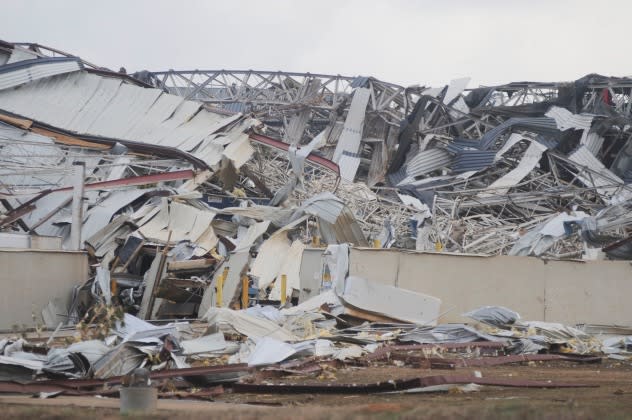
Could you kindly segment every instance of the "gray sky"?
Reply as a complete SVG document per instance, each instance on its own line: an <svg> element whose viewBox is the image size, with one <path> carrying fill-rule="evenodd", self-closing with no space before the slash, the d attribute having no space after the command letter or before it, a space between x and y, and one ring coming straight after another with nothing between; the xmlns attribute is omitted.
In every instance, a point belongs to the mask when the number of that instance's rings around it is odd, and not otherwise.
<svg viewBox="0 0 632 420"><path fill-rule="evenodd" d="M114 69L125 66L128 71L179 69L258 69L373 76L398 84L441 85L456 77L471 76L473 85L525 80L546 81L572 80L592 72L615 76L632 75L630 24L632 0L537 0L523 1L501 0L347 0L209 0L205 1L185 0L113 0L99 1L77 0L4 0L1 14L0 39L41 43L78 55L90 62Z"/></svg>

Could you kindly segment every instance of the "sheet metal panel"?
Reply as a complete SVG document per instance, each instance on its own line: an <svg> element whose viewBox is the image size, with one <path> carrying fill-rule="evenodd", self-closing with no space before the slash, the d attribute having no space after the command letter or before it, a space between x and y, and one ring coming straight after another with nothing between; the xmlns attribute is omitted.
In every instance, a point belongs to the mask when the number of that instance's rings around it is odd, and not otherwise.
<svg viewBox="0 0 632 420"><path fill-rule="evenodd" d="M357 153L360 145L366 109L370 95L370 90L366 88L357 88L354 93L353 97L344 126L336 147L332 161L338 163L344 152Z"/></svg>
<svg viewBox="0 0 632 420"><path fill-rule="evenodd" d="M166 94L159 90L140 87L126 83L117 78L105 77L85 72L76 72L69 74L51 77L26 84L17 90L8 90L0 91L0 102L5 110L64 129L78 133L101 136L178 148L186 152L190 152L198 148L198 155L215 157L216 145L204 144L214 150L206 151L199 149L200 144L211 135L243 117L239 114L227 118L204 109L200 103L184 100L177 96Z"/></svg>
<svg viewBox="0 0 632 420"><path fill-rule="evenodd" d="M87 74L78 81L77 87L92 93L81 109L71 114L72 118L65 127L73 131L81 133L87 133L96 121L101 118L104 111L107 106L116 94L123 81L113 78L104 78L94 75Z"/></svg>
<svg viewBox="0 0 632 420"><path fill-rule="evenodd" d="M586 146L582 145L568 156L569 160L577 164L581 170L582 166L592 171L581 171L578 176L579 180L588 187L596 187L600 194L611 195L618 191L616 184L623 185L624 181L605 167L590 151Z"/></svg>
<svg viewBox="0 0 632 420"><path fill-rule="evenodd" d="M487 197L495 195L505 194L509 189L511 187L516 185L534 169L540 160L546 148L537 141L532 141L518 165L512 170L489 185L487 189L492 190L492 192L479 194L479 197Z"/></svg>
<svg viewBox="0 0 632 420"><path fill-rule="evenodd" d="M28 60L6 65L0 67L0 90L11 88L52 76L78 71L82 69L82 63L77 59L73 59L65 58L37 59Z"/></svg>
<svg viewBox="0 0 632 420"><path fill-rule="evenodd" d="M454 172L459 173L471 171L478 171L487 168L493 164L496 153L495 151L480 150L464 150L455 157L451 168Z"/></svg>
<svg viewBox="0 0 632 420"><path fill-rule="evenodd" d="M116 93L108 102L98 119L93 122L88 129L89 132L112 138L125 138L125 135L133 125L149 108L161 93L159 89L146 89L127 84L121 84Z"/></svg>
<svg viewBox="0 0 632 420"><path fill-rule="evenodd" d="M594 116L589 114L575 114L564 108L553 106L549 110L544 116L554 119L559 130L564 131L570 129L585 130L590 129Z"/></svg>
<svg viewBox="0 0 632 420"><path fill-rule="evenodd" d="M432 148L420 152L407 163L405 170L407 175L413 177L423 175L441 168L449 166L453 159L451 155L445 149L437 148Z"/></svg>

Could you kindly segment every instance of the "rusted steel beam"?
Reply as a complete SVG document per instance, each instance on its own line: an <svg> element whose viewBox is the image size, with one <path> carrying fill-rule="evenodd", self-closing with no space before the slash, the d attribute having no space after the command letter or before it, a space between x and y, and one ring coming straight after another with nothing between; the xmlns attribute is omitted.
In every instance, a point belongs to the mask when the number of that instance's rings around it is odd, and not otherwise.
<svg viewBox="0 0 632 420"><path fill-rule="evenodd" d="M320 384L263 384L237 383L233 385L233 391L247 393L316 393L361 394L396 391L439 385L455 385L472 383L482 385L508 387L543 388L571 388L598 387L598 385L585 384L581 383L527 380L518 378L481 378L469 375L440 375L401 380L395 380L373 383L358 384L354 383L342 384L338 383Z"/></svg>

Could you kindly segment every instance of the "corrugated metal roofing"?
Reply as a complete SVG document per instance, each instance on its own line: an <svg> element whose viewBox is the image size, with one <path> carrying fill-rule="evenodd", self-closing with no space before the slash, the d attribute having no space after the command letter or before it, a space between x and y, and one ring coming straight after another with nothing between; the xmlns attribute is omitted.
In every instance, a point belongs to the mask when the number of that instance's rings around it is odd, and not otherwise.
<svg viewBox="0 0 632 420"><path fill-rule="evenodd" d="M344 202L331 193L326 192L317 195L305 201L301 207L306 213L315 215L331 224L335 224L343 208L345 207Z"/></svg>
<svg viewBox="0 0 632 420"><path fill-rule="evenodd" d="M345 180L352 182L354 179L360 162L359 158L353 157L358 151L361 142L365 116L366 109L370 96L370 90L366 88L357 88L354 93L353 97L343 129L334 152L333 159L340 166L341 177Z"/></svg>
<svg viewBox="0 0 632 420"><path fill-rule="evenodd" d="M409 161L405 168L406 174L412 177L423 175L438 169L449 166L453 158L445 149L437 148L432 148L420 152Z"/></svg>
<svg viewBox="0 0 632 420"><path fill-rule="evenodd" d="M535 118L512 118L495 127L484 134L480 141L479 149L484 150L488 149L493 146L498 137L502 135L507 130L513 128L523 129L529 131L540 134L553 133L559 132L555 120L547 117L539 117Z"/></svg>
<svg viewBox="0 0 632 420"><path fill-rule="evenodd" d="M546 116L554 119L559 130L564 131L570 129L579 129L583 130L588 129L591 127L594 116L589 114L575 114L564 108L553 106L549 110L545 115Z"/></svg>
<svg viewBox="0 0 632 420"><path fill-rule="evenodd" d="M581 138L580 143L586 146L586 147L592 154L596 156L603 145L604 139L603 137L596 133L588 133L586 136Z"/></svg>
<svg viewBox="0 0 632 420"><path fill-rule="evenodd" d="M471 171L478 171L484 169L493 164L496 152L492 150L489 151L485 150L464 150L455 156L454 161L451 167L454 173L459 173Z"/></svg>
<svg viewBox="0 0 632 420"><path fill-rule="evenodd" d="M79 59L73 58L63 57L59 58L33 59L7 64L0 67L0 90L16 87L37 80L61 74L79 71L84 67Z"/></svg>
<svg viewBox="0 0 632 420"><path fill-rule="evenodd" d="M490 184L487 188L492 193L483 193L479 194L479 197L487 197L495 195L504 194L511 188L523 180L536 166L539 162L546 148L547 147L536 141L532 141L522 157L518 165L516 166L510 171Z"/></svg>
<svg viewBox="0 0 632 420"><path fill-rule="evenodd" d="M592 171L581 171L577 178L588 187L596 187L601 194L612 195L619 189L614 185L619 184L623 185L624 181L609 170L598 160L586 146L581 145L567 157L581 168L582 167L588 168Z"/></svg>
<svg viewBox="0 0 632 420"><path fill-rule="evenodd" d="M93 135L177 148L186 152L195 151L196 155L202 155L216 162L218 149L214 143L206 142L204 146L213 149L203 153L199 146L213 134L241 118L240 113L230 117L221 116L207 110L199 103L185 100L174 95L167 94L158 89L149 89L126 83L120 79L102 76L82 71L44 78L24 85L18 89L0 89L0 106L4 110L60 128L81 134Z"/></svg>

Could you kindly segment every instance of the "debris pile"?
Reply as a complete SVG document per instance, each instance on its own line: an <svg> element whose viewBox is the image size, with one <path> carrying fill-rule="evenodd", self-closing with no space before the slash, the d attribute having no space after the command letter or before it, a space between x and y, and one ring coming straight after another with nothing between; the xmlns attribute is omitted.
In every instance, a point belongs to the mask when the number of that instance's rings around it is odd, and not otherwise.
<svg viewBox="0 0 632 420"><path fill-rule="evenodd" d="M519 83L466 90L468 80L460 78L441 88L401 87L371 78L251 72L239 78L229 72L140 72L130 76L96 67L76 57L38 46L0 42L0 237L3 247L28 248L46 239L48 249L88 251L91 277L74 289L67 309L52 302L40 311L50 337L42 346L11 336L0 342L2 376L31 381L24 386L2 381L0 389L74 394L119 392L102 384L118 385L139 368L148 368L152 379L175 380L180 388L206 387L198 396L211 397L220 383L233 383L236 392L358 392L409 391L433 385L579 386L552 382L532 383L463 375L406 379L368 385L283 385L261 379L297 373L326 375L330 368L388 363L443 369L544 360L596 362L604 355L628 360L631 331L609 337L561 324L520 320L519 314L502 307L485 307L466 314L474 324L439 324L441 299L349 275L349 245L484 255L538 256L556 259L632 259L632 197L629 182L632 178L631 80L590 75L571 83ZM301 259L305 250L322 249L324 258L315 289L304 291Z"/></svg>
<svg viewBox="0 0 632 420"><path fill-rule="evenodd" d="M256 306L241 310L214 307L208 311L203 322L176 322L154 325L128 314L101 312L95 322L76 331L64 330L27 339L7 338L0 341L0 392L41 393L42 397L57 395L115 395L141 368L145 369L162 397L183 396L208 399L228 390L251 393L293 393L316 392L330 393L427 392L445 391L460 384L545 388L590 386L576 382L536 381L519 378L489 377L478 372L443 375L445 371L523 363L546 362L601 363L604 355L617 360L629 360L631 330L618 330L616 335L597 326L585 326L581 329L553 323L522 321L517 313L502 307L483 307L463 315L471 317L472 325L448 324L429 326L399 322L372 322L343 313L347 304L341 299L336 302L336 295L332 293L325 298L319 296L299 306L280 310L271 306ZM412 378L404 377L381 383L339 383L335 373L353 369L375 369L381 366L407 367L438 370L439 374ZM600 335L588 334L591 329Z"/></svg>

